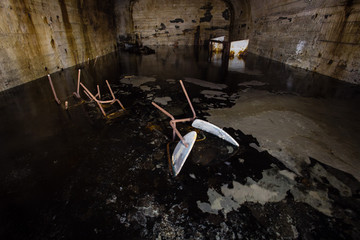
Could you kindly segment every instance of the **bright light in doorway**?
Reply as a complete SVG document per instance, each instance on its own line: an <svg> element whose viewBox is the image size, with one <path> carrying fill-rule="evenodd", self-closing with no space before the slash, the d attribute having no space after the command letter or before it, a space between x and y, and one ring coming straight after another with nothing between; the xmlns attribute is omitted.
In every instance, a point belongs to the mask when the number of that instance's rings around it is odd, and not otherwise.
<svg viewBox="0 0 360 240"><path fill-rule="evenodd" d="M241 56L245 54L247 50L249 42L248 38L247 40L245 40L235 41L231 42L230 49L230 57Z"/></svg>
<svg viewBox="0 0 360 240"><path fill-rule="evenodd" d="M225 39L225 36L222 36L218 37L210 39L210 43L211 51L217 53L218 53L222 52L223 48L223 43Z"/></svg>

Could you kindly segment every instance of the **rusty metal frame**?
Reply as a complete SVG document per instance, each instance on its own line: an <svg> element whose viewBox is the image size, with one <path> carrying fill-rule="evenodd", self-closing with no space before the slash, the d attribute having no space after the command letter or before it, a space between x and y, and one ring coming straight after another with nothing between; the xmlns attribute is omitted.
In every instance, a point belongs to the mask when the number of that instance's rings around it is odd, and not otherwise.
<svg viewBox="0 0 360 240"><path fill-rule="evenodd" d="M192 104L189 97L184 85L182 81L183 80L179 80L180 83L182 87L184 93L191 109L193 114L193 119L192 117L191 121L195 119L196 118L196 114Z"/></svg>
<svg viewBox="0 0 360 240"><path fill-rule="evenodd" d="M58 105L59 104L60 106L61 102L58 98L54 87L52 81L50 74L48 74L48 77L51 88L54 96L54 98Z"/></svg>
<svg viewBox="0 0 360 240"><path fill-rule="evenodd" d="M188 146L188 144L187 144L182 136L176 127L176 123L179 122L184 122L191 121L191 118L180 119L176 119L168 112L164 109L160 107L160 106L153 102L152 101L152 105L159 109L162 112L166 115L171 118L170 123L171 128L172 126L173 132L173 140L175 140L175 138L176 134L187 148Z"/></svg>
<svg viewBox="0 0 360 240"><path fill-rule="evenodd" d="M89 98L90 99L96 102L100 109L103 115L106 117L107 115L102 106L102 104L111 104L111 105L117 102L124 111L125 109L120 100L116 99L108 81L107 79L106 82L106 83L111 94L112 98L111 100L99 100L101 99L99 86L97 84L97 89L98 93L94 96L90 91L91 90L87 89L83 83L79 82L80 86L84 89L84 92ZM98 97L99 99L96 98Z"/></svg>
<svg viewBox="0 0 360 240"><path fill-rule="evenodd" d="M81 69L78 69L77 87L76 92L73 92L73 94L76 98L80 99L81 98L80 93L80 85L84 90L85 95L92 101L95 101L98 105L103 115L106 117L107 115L102 106L102 104L111 104L111 105L117 102L124 111L125 109L121 102L115 96L107 79L106 83L112 98L111 100L101 100L101 95L99 85L97 85L97 91L96 95L93 95L90 91L90 90L86 88L84 84L80 81L81 75ZM57 96L55 89L53 85L52 80L50 74L48 74L48 77L49 81L54 97L55 100L60 106L61 102ZM68 103L69 102L65 101L65 108L67 111L68 107Z"/></svg>
<svg viewBox="0 0 360 240"><path fill-rule="evenodd" d="M188 145L176 127L176 123L183 122L187 122L192 121L196 118L196 114L194 109L187 92L183 83L181 79L179 82L180 82L182 89L185 95L190 107L193 114L193 118L175 119L173 115L172 115L164 109L158 105L156 103L152 102L152 105L159 109L162 112L166 115L171 118L170 123L171 128L172 126L173 132L173 140L175 140L175 136L177 135L185 146L188 147Z"/></svg>
<svg viewBox="0 0 360 240"><path fill-rule="evenodd" d="M75 92L73 92L73 94L76 98L80 99L81 98L80 95L79 91L80 89L80 81L81 69L78 69L78 76L77 87L77 91Z"/></svg>

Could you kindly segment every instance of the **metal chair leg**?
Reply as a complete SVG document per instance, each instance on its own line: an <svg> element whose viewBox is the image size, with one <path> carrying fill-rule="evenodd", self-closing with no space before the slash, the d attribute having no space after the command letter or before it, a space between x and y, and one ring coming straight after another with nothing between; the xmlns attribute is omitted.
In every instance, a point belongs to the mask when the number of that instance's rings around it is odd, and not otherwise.
<svg viewBox="0 0 360 240"><path fill-rule="evenodd" d="M73 92L73 94L76 98L80 98L79 89L80 91L80 81L81 69L79 69L78 72L78 76L77 87L77 91L75 92Z"/></svg>
<svg viewBox="0 0 360 240"><path fill-rule="evenodd" d="M58 105L59 104L60 106L61 102L58 98L56 92L54 88L50 74L48 74L48 77L51 88L54 96L54 98Z"/></svg>

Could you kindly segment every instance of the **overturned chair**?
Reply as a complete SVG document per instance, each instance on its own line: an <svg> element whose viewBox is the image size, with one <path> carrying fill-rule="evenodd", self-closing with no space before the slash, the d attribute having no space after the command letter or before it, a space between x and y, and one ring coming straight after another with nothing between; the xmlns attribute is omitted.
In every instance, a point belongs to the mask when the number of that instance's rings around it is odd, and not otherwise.
<svg viewBox="0 0 360 240"><path fill-rule="evenodd" d="M172 155L171 163L174 176L177 176L182 168L193 147L197 137L197 133L194 131L189 132L183 137L176 127L176 123L183 122L192 122L193 127L204 131L212 134L238 147L240 147L236 140L232 138L229 134L222 129L210 123L196 118L196 114L186 90L181 79L180 82L183 91L186 97L193 114L193 118L176 119L168 112L152 101L153 105L166 115L171 118L170 125L173 130L173 142L175 139L176 135L181 139L176 146Z"/></svg>
<svg viewBox="0 0 360 240"><path fill-rule="evenodd" d="M79 85L84 89L84 93L90 98L88 99L95 101L99 107L105 118L107 115L102 105L104 104L108 104L113 105L111 104L118 103L123 111L125 109L121 102L116 98L115 97L110 85L106 79L106 83L112 97L112 99L110 100L101 100L101 97L99 85L97 85L97 89L98 93L95 95L94 95L87 89L83 83L79 82Z"/></svg>
<svg viewBox="0 0 360 240"><path fill-rule="evenodd" d="M99 85L97 85L97 94L93 95L88 88L87 89L80 79L81 77L81 69L78 69L77 87L76 92L73 92L73 96L79 99L81 98L80 93L80 85L84 90L84 92L91 101L95 101L99 107L105 118L107 115L102 105L104 104L108 104L113 105L111 104L117 103L119 104L122 110L126 110L122 104L115 96L107 80L106 81L107 86L112 97L112 99L108 100L101 100L101 97ZM48 74L49 83L51 87L54 98L56 102L57 102L60 106L61 102L57 96L55 89L53 85L52 80L50 74ZM68 109L68 103L69 102L65 101L65 109Z"/></svg>

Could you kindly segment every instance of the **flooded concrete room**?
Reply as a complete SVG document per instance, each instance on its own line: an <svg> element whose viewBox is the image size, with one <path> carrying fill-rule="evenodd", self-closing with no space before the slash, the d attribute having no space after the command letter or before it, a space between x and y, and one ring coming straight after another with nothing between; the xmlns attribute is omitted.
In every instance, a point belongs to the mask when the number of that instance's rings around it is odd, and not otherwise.
<svg viewBox="0 0 360 240"><path fill-rule="evenodd" d="M346 239L360 239L360 0L67 0L1 0L0 8L0 239Z"/></svg>

